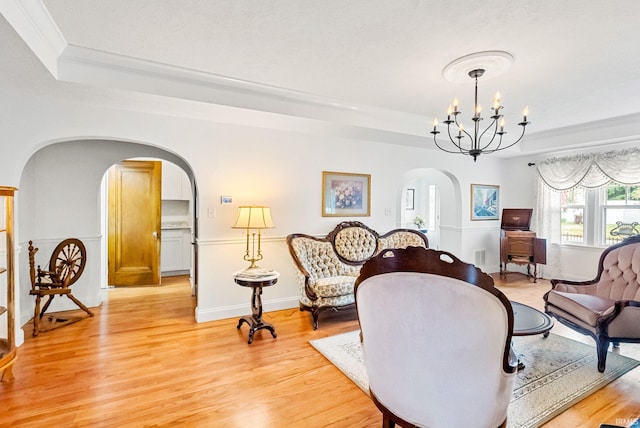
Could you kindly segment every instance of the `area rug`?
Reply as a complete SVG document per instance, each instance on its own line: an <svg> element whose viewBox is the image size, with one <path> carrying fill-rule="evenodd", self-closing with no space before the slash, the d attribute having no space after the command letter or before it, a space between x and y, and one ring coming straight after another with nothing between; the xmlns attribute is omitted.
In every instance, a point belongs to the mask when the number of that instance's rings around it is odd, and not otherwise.
<svg viewBox="0 0 640 428"><path fill-rule="evenodd" d="M518 372L512 400L509 407L508 428L527 428L538 427L618 377L640 365L639 361L610 352L607 357L606 369L604 373L598 373L595 346L591 346L557 335L551 334L546 339L541 336L514 337L514 348L527 368ZM368 394L368 381L359 340L359 330L347 333L310 341L311 345L321 353L357 385Z"/></svg>

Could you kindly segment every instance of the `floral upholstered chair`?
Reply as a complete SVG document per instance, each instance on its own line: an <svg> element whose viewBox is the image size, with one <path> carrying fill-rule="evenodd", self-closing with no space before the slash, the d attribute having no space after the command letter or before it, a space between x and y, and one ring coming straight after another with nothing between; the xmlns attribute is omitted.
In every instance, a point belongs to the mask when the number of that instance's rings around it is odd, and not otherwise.
<svg viewBox="0 0 640 428"><path fill-rule="evenodd" d="M425 235L418 231L407 229L395 229L381 236L375 231L359 222L354 221L339 223L324 239L302 234L292 234L287 237L287 244L294 263L300 291L300 309L310 311L313 319L313 328L317 330L319 313L328 310L336 311L354 309L354 297L353 288L362 264L383 250L390 248L405 248L411 246L428 247L428 241Z"/></svg>

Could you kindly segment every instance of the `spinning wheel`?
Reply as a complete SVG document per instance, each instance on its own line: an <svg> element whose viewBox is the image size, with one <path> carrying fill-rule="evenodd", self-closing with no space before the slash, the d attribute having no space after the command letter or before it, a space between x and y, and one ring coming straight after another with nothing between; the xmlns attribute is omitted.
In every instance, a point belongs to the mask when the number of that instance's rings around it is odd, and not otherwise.
<svg viewBox="0 0 640 428"><path fill-rule="evenodd" d="M49 315L44 319L45 313L56 295L65 295L90 316L95 314L90 310L71 293L70 286L77 281L85 268L86 260L86 250L84 245L79 239L69 238L57 245L52 254L49 263L48 270L42 270L39 266L35 269L35 255L39 248L34 248L32 241L29 241L29 255L30 275L32 286L30 294L36 296L36 302L34 312L34 323L33 336L37 336L39 332L46 331L80 320L82 317L72 316L57 316ZM40 310L41 298L47 296L44 306Z"/></svg>
<svg viewBox="0 0 640 428"><path fill-rule="evenodd" d="M86 259L86 250L84 245L79 239L71 238L63 241L55 248L50 259L49 268L49 272L56 272L61 279L66 280L67 287L75 283L82 273L85 267Z"/></svg>

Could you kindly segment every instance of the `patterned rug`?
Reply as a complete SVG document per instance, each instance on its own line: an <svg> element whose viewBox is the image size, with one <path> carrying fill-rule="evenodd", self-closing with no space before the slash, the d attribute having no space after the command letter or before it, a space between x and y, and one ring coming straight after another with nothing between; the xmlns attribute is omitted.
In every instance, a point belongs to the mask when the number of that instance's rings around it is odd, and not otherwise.
<svg viewBox="0 0 640 428"><path fill-rule="evenodd" d="M518 372L512 400L509 407L508 428L527 428L540 426L576 403L625 373L640 365L639 361L610 352L607 357L606 369L604 373L598 373L595 346L590 346L558 335L550 334L546 340L542 336L514 337L514 348L527 367ZM368 394L368 382L359 341L359 331L354 331L309 342L314 347L364 391Z"/></svg>

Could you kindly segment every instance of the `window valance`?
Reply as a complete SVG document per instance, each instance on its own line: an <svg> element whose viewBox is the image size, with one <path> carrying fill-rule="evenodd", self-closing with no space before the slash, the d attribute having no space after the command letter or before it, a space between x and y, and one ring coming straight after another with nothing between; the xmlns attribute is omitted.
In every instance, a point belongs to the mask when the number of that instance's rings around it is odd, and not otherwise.
<svg viewBox="0 0 640 428"><path fill-rule="evenodd" d="M537 164L537 170L541 178L547 186L560 191L567 190L577 186L592 188L600 187L611 181L626 185L640 184L640 147L621 150L548 159Z"/></svg>

